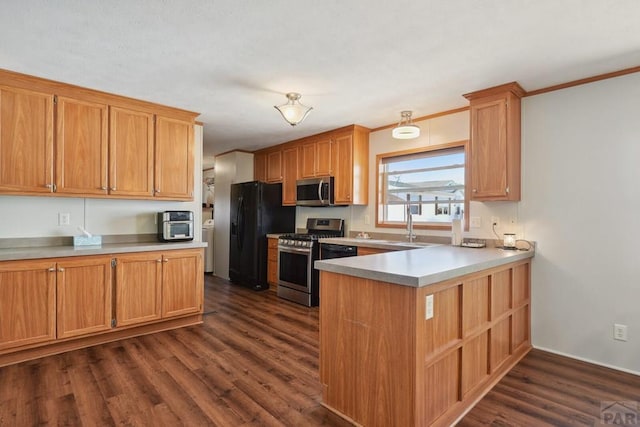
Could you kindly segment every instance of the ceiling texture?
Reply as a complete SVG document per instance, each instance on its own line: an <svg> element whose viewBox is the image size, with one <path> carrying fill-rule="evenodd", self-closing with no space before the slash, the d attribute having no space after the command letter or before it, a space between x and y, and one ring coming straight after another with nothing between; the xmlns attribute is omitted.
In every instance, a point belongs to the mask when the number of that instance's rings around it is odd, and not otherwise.
<svg viewBox="0 0 640 427"><path fill-rule="evenodd" d="M373 129L399 121L401 110L412 110L414 118L468 105L462 94L516 80L528 91L640 65L640 0L410 0L269 0L0 0L0 68L199 112L204 126L204 159L234 149L252 150L356 123ZM301 102L314 108L302 125L290 127L272 106L285 103L286 92L301 92Z"/></svg>

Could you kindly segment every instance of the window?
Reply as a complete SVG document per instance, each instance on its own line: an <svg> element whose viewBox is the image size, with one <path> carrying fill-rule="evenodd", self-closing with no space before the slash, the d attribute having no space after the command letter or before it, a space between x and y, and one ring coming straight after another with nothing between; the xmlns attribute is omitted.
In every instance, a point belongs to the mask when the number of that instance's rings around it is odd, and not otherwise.
<svg viewBox="0 0 640 427"><path fill-rule="evenodd" d="M378 175L377 208L377 226L388 227L404 227L407 221L408 210L410 209L415 228L449 229L452 219L458 216L464 217L467 207L467 200L465 196L466 166L466 141L414 150L377 155Z"/></svg>

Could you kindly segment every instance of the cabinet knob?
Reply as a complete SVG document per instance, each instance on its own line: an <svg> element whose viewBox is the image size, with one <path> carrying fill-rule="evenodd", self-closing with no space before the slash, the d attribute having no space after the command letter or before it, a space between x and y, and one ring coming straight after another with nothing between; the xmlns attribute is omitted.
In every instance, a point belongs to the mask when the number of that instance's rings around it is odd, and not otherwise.
<svg viewBox="0 0 640 427"><path fill-rule="evenodd" d="M158 189L154 189L154 194L159 194L160 192L160 190Z"/></svg>
<svg viewBox="0 0 640 427"><path fill-rule="evenodd" d="M102 186L98 188L101 190L106 191L107 189L107 187L106 186Z"/></svg>
<svg viewBox="0 0 640 427"><path fill-rule="evenodd" d="M49 189L53 188L53 184L48 183L44 185L44 187L49 188L51 188Z"/></svg>
<svg viewBox="0 0 640 427"><path fill-rule="evenodd" d="M58 267L58 272L63 272L66 270L64 268L60 267L59 269Z"/></svg>
<svg viewBox="0 0 640 427"><path fill-rule="evenodd" d="M472 192L476 193L477 191L477 189L473 189Z"/></svg>
<svg viewBox="0 0 640 427"><path fill-rule="evenodd" d="M510 191L510 187L506 187L506 193L508 194Z"/></svg>
<svg viewBox="0 0 640 427"><path fill-rule="evenodd" d="M165 258L166 259L163 259L164 264L165 263L169 262L169 259Z"/></svg>
<svg viewBox="0 0 640 427"><path fill-rule="evenodd" d="M161 263L162 261L162 259L157 259L156 261L157 263Z"/></svg>
<svg viewBox="0 0 640 427"><path fill-rule="evenodd" d="M56 268L54 267L50 267L48 270L48 272L55 272L56 270Z"/></svg>
<svg viewBox="0 0 640 427"><path fill-rule="evenodd" d="M115 187L111 187L110 190L112 191L116 191L116 187L114 186Z"/></svg>

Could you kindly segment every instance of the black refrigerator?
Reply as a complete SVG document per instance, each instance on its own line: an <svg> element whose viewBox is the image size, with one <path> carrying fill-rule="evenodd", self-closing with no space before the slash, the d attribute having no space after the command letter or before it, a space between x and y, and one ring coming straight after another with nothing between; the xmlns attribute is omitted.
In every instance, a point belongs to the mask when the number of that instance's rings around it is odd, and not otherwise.
<svg viewBox="0 0 640 427"><path fill-rule="evenodd" d="M267 289L267 233L289 233L295 230L295 206L282 206L282 184L269 184L257 181L231 185L230 225L229 277L232 282L257 290Z"/></svg>

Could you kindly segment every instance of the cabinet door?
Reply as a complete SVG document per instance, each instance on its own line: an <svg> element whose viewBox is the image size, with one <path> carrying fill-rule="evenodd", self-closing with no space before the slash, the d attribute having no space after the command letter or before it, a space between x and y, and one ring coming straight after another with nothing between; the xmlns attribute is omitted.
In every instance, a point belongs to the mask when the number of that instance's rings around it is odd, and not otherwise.
<svg viewBox="0 0 640 427"><path fill-rule="evenodd" d="M173 251L165 253L163 257L162 288L162 318L180 315L201 312L202 308L204 280L204 274L202 262L202 250L185 250L181 251Z"/></svg>
<svg viewBox="0 0 640 427"><path fill-rule="evenodd" d="M116 297L115 308L117 327L161 319L162 255L159 251L150 253L130 254L119 256L117 260L116 269L115 293Z"/></svg>
<svg viewBox="0 0 640 427"><path fill-rule="evenodd" d="M315 170L316 146L315 142L311 142L302 144L301 151L301 168L300 172L302 178L310 178L315 176Z"/></svg>
<svg viewBox="0 0 640 427"><path fill-rule="evenodd" d="M283 166L282 195L282 205L296 205L296 182L299 177L298 172L298 147L283 149Z"/></svg>
<svg viewBox="0 0 640 427"><path fill-rule="evenodd" d="M273 183L282 182L282 151L278 150L267 154L267 182Z"/></svg>
<svg viewBox="0 0 640 427"><path fill-rule="evenodd" d="M56 142L56 191L60 193L90 195L107 194L108 181L107 176L108 155L107 122L107 105L58 96L56 112L57 135Z"/></svg>
<svg viewBox="0 0 640 427"><path fill-rule="evenodd" d="M353 138L352 134L335 137L333 150L336 151L334 158L335 164L333 164L335 181L334 180L335 203L340 204L351 204L353 201L352 193L353 189L353 177L354 173L353 166Z"/></svg>
<svg viewBox="0 0 640 427"><path fill-rule="evenodd" d="M500 99L471 105L471 131L470 154L471 180L471 200L496 199L508 197L507 170L507 122L506 99Z"/></svg>
<svg viewBox="0 0 640 427"><path fill-rule="evenodd" d="M0 192L11 192L46 193L53 191L53 95L0 86Z"/></svg>
<svg viewBox="0 0 640 427"><path fill-rule="evenodd" d="M273 286L272 290L276 290L278 278L278 238L268 238L268 245L267 268L267 281L269 285Z"/></svg>
<svg viewBox="0 0 640 427"><path fill-rule="evenodd" d="M58 262L57 277L57 338L65 338L104 331L111 329L112 309L112 273L110 257L82 257L80 258L70 258Z"/></svg>
<svg viewBox="0 0 640 427"><path fill-rule="evenodd" d="M267 157L266 153L258 153L254 155L254 180L264 182L266 182L267 178Z"/></svg>
<svg viewBox="0 0 640 427"><path fill-rule="evenodd" d="M110 107L109 114L110 125L109 140L109 192L114 195L138 197L153 197L154 139L153 114L135 111L118 107Z"/></svg>
<svg viewBox="0 0 640 427"><path fill-rule="evenodd" d="M331 161L331 142L332 142L330 137L324 137L326 138L319 139L316 143L316 150L315 173L316 176L330 176L333 172Z"/></svg>
<svg viewBox="0 0 640 427"><path fill-rule="evenodd" d="M56 329L55 308L55 263L50 261L28 261L4 262L0 263L0 350L31 344L55 340Z"/></svg>
<svg viewBox="0 0 640 427"><path fill-rule="evenodd" d="M194 175L193 170L194 162L193 145L193 123L164 117L156 116L155 172L155 197L174 200L193 200Z"/></svg>

